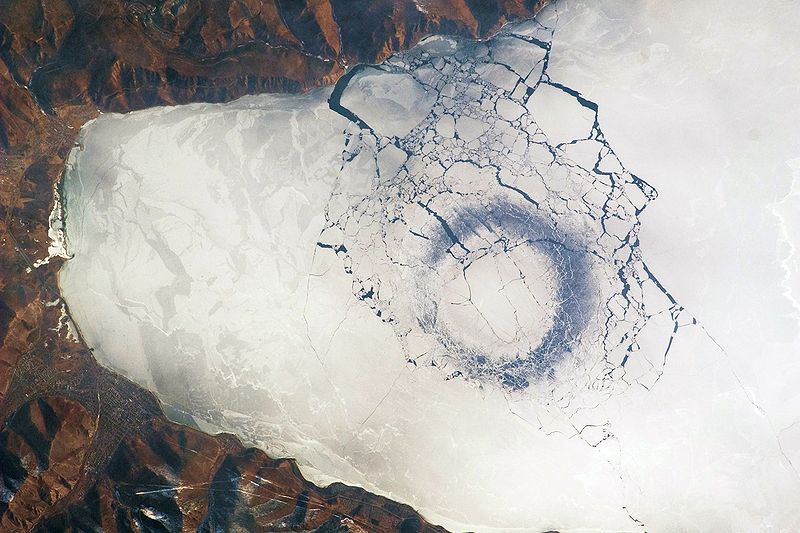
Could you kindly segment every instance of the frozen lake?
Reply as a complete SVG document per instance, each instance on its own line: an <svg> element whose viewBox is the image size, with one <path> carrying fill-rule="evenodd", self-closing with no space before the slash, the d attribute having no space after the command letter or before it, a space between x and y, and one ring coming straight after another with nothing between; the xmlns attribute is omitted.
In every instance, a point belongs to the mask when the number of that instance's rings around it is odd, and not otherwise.
<svg viewBox="0 0 800 533"><path fill-rule="evenodd" d="M334 87L299 96L254 95L225 105L191 105L101 117L85 126L63 182L69 260L60 272L60 286L78 328L99 361L152 390L175 414L209 432L228 431L276 456L296 457L305 475L319 484L342 480L411 504L432 521L454 530L497 531L790 531L800 528L800 477L800 364L798 360L797 243L799 201L800 44L791 32L800 9L789 1L755 12L746 3L558 1L533 21L516 23L484 43L434 37L378 66L355 67Z"/></svg>

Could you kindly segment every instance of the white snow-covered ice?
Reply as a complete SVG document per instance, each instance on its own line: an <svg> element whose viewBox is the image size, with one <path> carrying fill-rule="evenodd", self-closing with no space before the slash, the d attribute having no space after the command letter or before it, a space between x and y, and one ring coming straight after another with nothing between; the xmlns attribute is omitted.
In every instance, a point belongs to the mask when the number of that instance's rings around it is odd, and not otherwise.
<svg viewBox="0 0 800 533"><path fill-rule="evenodd" d="M298 96L253 95L225 105L191 105L100 117L84 127L62 186L68 260L59 275L72 318L99 361L145 386L207 431L229 431L277 456L296 457L305 475L319 483L342 480L411 504L430 520L457 531L794 531L800 529L800 354L797 258L800 158L800 43L791 35L800 7L784 1L758 11L743 2L564 1L482 43L435 37L379 66L357 67L336 87Z"/></svg>

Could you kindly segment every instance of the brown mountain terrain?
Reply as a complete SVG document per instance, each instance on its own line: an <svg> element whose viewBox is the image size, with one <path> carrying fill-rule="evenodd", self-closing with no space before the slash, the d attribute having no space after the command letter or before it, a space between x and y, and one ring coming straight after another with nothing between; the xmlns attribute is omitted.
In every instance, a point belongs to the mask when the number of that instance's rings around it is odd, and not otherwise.
<svg viewBox="0 0 800 533"><path fill-rule="evenodd" d="M197 102L221 102L260 92L298 92L335 82L350 64L377 62L435 32L485 38L510 19L533 16L545 0L165 0L11 0L0 4L0 353L0 531L403 531L438 531L409 507L339 483L323 489L305 481L292 460L275 460L227 435L211 436L167 420L153 395L95 363L89 347L69 336L69 320L55 280L62 258L33 266L48 256L48 219L54 204L54 190L81 125L105 111L123 112L155 106Z"/></svg>

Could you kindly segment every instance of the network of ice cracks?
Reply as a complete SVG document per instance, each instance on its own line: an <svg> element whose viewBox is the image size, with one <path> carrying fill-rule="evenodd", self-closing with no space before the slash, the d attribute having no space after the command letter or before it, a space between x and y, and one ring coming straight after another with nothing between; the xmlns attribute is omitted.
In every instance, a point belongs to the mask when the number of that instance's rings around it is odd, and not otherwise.
<svg viewBox="0 0 800 533"><path fill-rule="evenodd" d="M174 418L209 431L229 431L276 457L295 457L305 476L319 485L341 480L410 504L432 521L454 530L563 530L584 526L618 532L637 519L658 524L768 524L767 506L783 501L791 510L780 446L762 410L744 389L759 381L716 372L718 344L700 328L681 328L695 321L655 279L640 253L639 236L671 287L695 311L712 285L717 293L707 310L726 331L739 327L726 308L740 293L722 294L730 270L707 236L678 235L670 226L727 232L730 248L740 240L738 225L764 223L745 203L729 204L729 195L753 193L738 184L709 204L723 176L723 156L750 145L736 142L714 159L720 168L695 191L695 174L658 175L664 197L646 210L657 192L624 168L611 147L646 165L656 137L665 155L651 169L681 153L668 139L686 133L682 148L708 137L704 99L679 110L660 96L682 98L707 86L708 58L693 67L695 83L675 94L684 56L643 69L632 60L647 48L623 38L622 54L598 37L623 35L635 12L642 35L660 11L640 16L638 5L622 16L588 12L592 31L570 19L556 33L534 21L515 24L485 43L435 37L379 66L354 67L336 86L301 95L258 95L222 105L199 104L102 117L85 127L62 183L68 253L59 281L70 315L98 360L156 393ZM621 90L630 68L638 72L631 83L666 68L670 75L642 92L659 123L616 137L635 120L615 121L633 89ZM735 285L762 275L768 241L745 274L730 277ZM739 362L751 361L766 333L739 347ZM742 207L748 214L718 222L713 207ZM579 93L602 71L592 94L610 106L599 109ZM687 160L699 170L710 144L698 143ZM756 284L733 310L747 308L763 286ZM774 401L784 407L790 385L775 387ZM742 119L737 113L716 127L734 130ZM668 44L683 42L685 34L670 30ZM684 19L707 20L674 6ZM655 388L668 356L672 367ZM740 242L761 242L748 230ZM683 195L693 209L677 209ZM769 311L775 296L757 308ZM745 495L740 479L752 480Z"/></svg>
<svg viewBox="0 0 800 533"><path fill-rule="evenodd" d="M329 101L332 109L359 126L347 134L343 168L326 212L327 225L317 246L341 258L358 297L395 330L412 364L440 367L447 379L464 378L513 392L544 392L544 401L565 407L580 391L613 392L634 382L649 388L660 375L683 309L648 269L639 251L639 216L657 191L622 165L601 131L597 106L573 89L550 79L547 73L552 30L535 21L510 27L489 41L478 42L436 37L377 66L357 66L338 84ZM656 330L646 350L637 341L648 329Z"/></svg>
<svg viewBox="0 0 800 533"><path fill-rule="evenodd" d="M67 246L76 257L64 264L59 281L72 317L99 361L157 393L174 417L210 431L230 431L274 455L295 457L314 482L346 481L473 523L505 520L485 496L487 486L503 501L508 481L520 468L542 470L540 431L576 436L594 447L611 436L607 414L597 405L634 384L650 388L660 376L678 326L692 321L648 269L639 252L639 216L657 192L623 167L601 131L596 105L546 75L553 31L534 20L510 26L484 43L436 36L380 65L354 67L334 87L305 95L256 97L218 106L183 106L101 118L84 130L81 146L73 150L64 183ZM464 477L452 477L450 490L434 494L443 473L464 466Z"/></svg>

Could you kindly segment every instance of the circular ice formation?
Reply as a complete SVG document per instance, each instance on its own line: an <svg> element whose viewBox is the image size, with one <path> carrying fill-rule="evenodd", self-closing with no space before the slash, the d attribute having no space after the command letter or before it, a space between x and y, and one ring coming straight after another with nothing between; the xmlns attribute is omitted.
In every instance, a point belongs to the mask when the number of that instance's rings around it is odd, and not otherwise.
<svg viewBox="0 0 800 533"><path fill-rule="evenodd" d="M465 42L443 37L432 38L381 65L354 69L332 92L330 107L359 127L349 134L342 171L326 211L327 226L319 241L343 258L357 295L394 329L407 348L408 360L444 368L446 378L462 377L516 392L542 382L549 391L570 380L570 394L595 380L613 382L615 374L638 349L635 333L648 322L643 303L645 286L653 284L638 251L639 214L656 192L622 166L602 134L595 105L576 91L548 78L550 30L530 21L485 42ZM389 98L397 92L397 80L413 81L415 98L404 97L384 115L374 111L374 94ZM399 108L407 111L402 132L393 126ZM575 375L587 376L589 383L575 385ZM508 283L517 283L514 291L503 288Z"/></svg>
<svg viewBox="0 0 800 533"><path fill-rule="evenodd" d="M430 253L430 269L421 274L416 312L421 330L436 337L446 357L455 360L459 369L455 374L483 381L495 381L512 390L524 389L535 379L552 375L556 364L578 340L589 321L584 309L592 307L594 298L586 253L557 234L550 223L526 209L504 201L496 201L490 205L461 209L445 223L449 231L442 230L433 238Z"/></svg>
<svg viewBox="0 0 800 533"><path fill-rule="evenodd" d="M70 253L60 280L70 314L99 361L120 370L208 431L229 431L277 456L297 457L305 475L318 483L346 481L412 504L429 519L454 531L635 530L797 530L796 475L787 460L797 457L795 414L785 381L770 379L766 367L791 377L792 344L784 339L787 298L780 283L758 283L767 274L782 280L782 263L770 238L786 230L773 215L791 212L791 199L773 205L776 182L759 178L789 150L758 149L739 126L751 123L766 132L790 85L781 57L795 57L775 24L797 9L744 10L706 3L623 2L557 3L568 10L548 68L549 40L534 23L516 25L495 40L465 45L446 38L425 42L420 55L404 55L370 71L400 70L436 96L430 110L415 111L410 131L378 136L330 110L327 90L297 97L265 95L218 106L185 106L102 117L85 128L63 184ZM469 367L416 322L424 297L443 302L463 251L449 242L433 243L445 231L435 213L455 229L467 209L481 213L504 202L530 217L586 260L590 299L575 298L570 318L585 312L586 326L548 372L521 391L503 387L496 376L442 380ZM647 241L658 267L703 313L703 328L657 282L639 255L638 215L655 193L619 164L596 121L593 105L571 88L592 87L628 158L657 171L666 203L649 215ZM517 247L531 276L546 272L536 295L557 304L556 255L525 244ZM484 335L441 310L436 320L464 345L493 344ZM749 75L784 83L756 83L749 99L720 100L720 86L737 95ZM537 313L524 328L536 346L553 326ZM495 344L490 363L513 357L524 343ZM477 235L462 239L475 266L485 267ZM730 132L721 150L709 150L709 129ZM751 267L733 264L743 242L753 248ZM760 192L741 217L730 200ZM769 340L747 325L766 312L774 319L758 321ZM523 236L504 218L502 227L509 241ZM382 115L363 121L380 132ZM742 231L742 220L768 232ZM789 130L790 112L773 136ZM343 131L350 133L342 167Z"/></svg>
<svg viewBox="0 0 800 533"><path fill-rule="evenodd" d="M554 300L560 285L554 263L544 250L538 250L534 243L522 242L509 244L503 242L471 252L471 256L463 266L457 265L445 275L440 273L444 283L436 295L428 295L427 306L419 315L427 317L422 324L427 330L440 332L440 342L445 343L452 337L447 333L456 330L466 349L477 351L482 360L499 361L533 350L553 327L557 306ZM468 240L465 246L472 247Z"/></svg>

